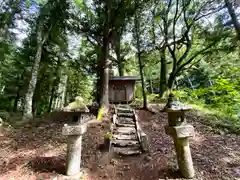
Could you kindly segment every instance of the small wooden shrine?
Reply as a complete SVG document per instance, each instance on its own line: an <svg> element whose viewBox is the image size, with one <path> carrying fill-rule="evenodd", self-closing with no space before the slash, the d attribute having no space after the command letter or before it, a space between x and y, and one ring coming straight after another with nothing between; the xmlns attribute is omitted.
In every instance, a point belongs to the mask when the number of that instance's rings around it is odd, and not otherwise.
<svg viewBox="0 0 240 180"><path fill-rule="evenodd" d="M133 101L134 100L135 92L134 94L135 89L135 85L137 80L141 80L137 77L133 76L111 76L109 80L109 102L112 103L129 103Z"/></svg>

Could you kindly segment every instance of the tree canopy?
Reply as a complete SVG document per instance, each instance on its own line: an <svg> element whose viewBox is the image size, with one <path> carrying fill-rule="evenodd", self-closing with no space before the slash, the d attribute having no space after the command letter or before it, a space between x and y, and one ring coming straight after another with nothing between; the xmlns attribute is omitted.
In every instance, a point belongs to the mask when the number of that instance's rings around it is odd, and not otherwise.
<svg viewBox="0 0 240 180"><path fill-rule="evenodd" d="M227 0L223 1L207 0L202 1L196 0L168 0L164 1L148 0L135 1L125 0L92 0L86 1L76 0L72 2L65 0L47 0L29 1L7 0L0 5L0 84L0 108L5 110L23 113L23 119L60 109L77 96L83 97L88 103L96 101L107 110L109 105L109 78L112 74L121 76L132 75L141 77L141 86L137 85L136 99L143 98L145 109L153 94L158 95L158 98L164 98L169 89L181 91L188 89L201 93L198 97L209 101L208 92L212 92L211 102L217 102L223 96L231 94L232 103L238 104L240 82L239 78L239 7L233 1ZM227 89L219 90L218 86Z"/></svg>

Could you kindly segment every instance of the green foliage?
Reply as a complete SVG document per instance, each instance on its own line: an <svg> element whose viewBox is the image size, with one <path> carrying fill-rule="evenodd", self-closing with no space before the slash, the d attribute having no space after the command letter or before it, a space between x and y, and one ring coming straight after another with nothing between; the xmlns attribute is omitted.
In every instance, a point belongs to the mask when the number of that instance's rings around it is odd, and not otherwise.
<svg viewBox="0 0 240 180"><path fill-rule="evenodd" d="M107 134L104 134L104 138L109 139L111 139L113 135L114 134L109 133L105 133Z"/></svg>
<svg viewBox="0 0 240 180"><path fill-rule="evenodd" d="M197 90L183 89L185 90L174 91L175 96L181 101L187 103L193 104L197 104L204 109L208 109L212 115L216 116L219 124L224 127L230 129L235 132L239 131L240 123L240 87L238 82L231 82L230 80L221 78L222 79L217 79L214 85L209 87L196 89Z"/></svg>

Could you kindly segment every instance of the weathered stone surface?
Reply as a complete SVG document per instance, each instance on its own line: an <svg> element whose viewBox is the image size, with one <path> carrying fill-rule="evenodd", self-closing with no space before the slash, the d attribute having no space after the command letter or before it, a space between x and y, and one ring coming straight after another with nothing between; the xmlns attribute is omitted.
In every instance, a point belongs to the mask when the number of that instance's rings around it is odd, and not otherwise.
<svg viewBox="0 0 240 180"><path fill-rule="evenodd" d="M129 148L121 147L114 147L113 150L115 153L122 155L137 155L141 154L141 150L137 147L136 148L134 147Z"/></svg>
<svg viewBox="0 0 240 180"><path fill-rule="evenodd" d="M179 111L181 112L168 112L168 122L169 126L179 126L184 125L186 124L185 113L184 111Z"/></svg>
<svg viewBox="0 0 240 180"><path fill-rule="evenodd" d="M180 138L193 137L194 135L194 127L191 125L185 125L183 126L165 126L165 130L166 134L167 134L173 137Z"/></svg>
<svg viewBox="0 0 240 180"><path fill-rule="evenodd" d="M71 112L71 111L75 112L78 111L89 112L89 110L85 104L83 98L82 98L79 96L78 95L75 99L75 101L68 104L69 105L64 108L63 107L63 111Z"/></svg>
<svg viewBox="0 0 240 180"><path fill-rule="evenodd" d="M68 136L76 135L80 135L84 134L87 130L87 125L83 124L85 125L74 125L76 126L72 125L64 125L64 127L62 129L62 134Z"/></svg>
<svg viewBox="0 0 240 180"><path fill-rule="evenodd" d="M112 118L113 124L116 124L117 115L115 113Z"/></svg>
<svg viewBox="0 0 240 180"><path fill-rule="evenodd" d="M133 119L131 118L126 118L124 117L120 118L118 117L116 121L116 123L127 124L133 124L134 126L135 123Z"/></svg>
<svg viewBox="0 0 240 180"><path fill-rule="evenodd" d="M132 127L118 127L115 129L115 133L116 132L120 134L135 134L136 133L136 129Z"/></svg>
<svg viewBox="0 0 240 180"><path fill-rule="evenodd" d="M165 107L164 106L164 111L167 112L177 112L184 111L188 111L192 109L190 106L187 106L178 101L176 101L173 94L171 94L173 93L169 94L168 102L167 103Z"/></svg>
<svg viewBox="0 0 240 180"><path fill-rule="evenodd" d="M120 117L129 117L133 118L134 114L132 113L117 113L117 116Z"/></svg>
<svg viewBox="0 0 240 180"><path fill-rule="evenodd" d="M185 138L181 139L174 139L174 141L177 157L178 164L180 172L184 178L193 178L195 174L194 167L193 169L193 164L190 150L188 138Z"/></svg>
<svg viewBox="0 0 240 180"><path fill-rule="evenodd" d="M121 108L117 108L117 113L133 113L133 110L131 109Z"/></svg>
<svg viewBox="0 0 240 180"><path fill-rule="evenodd" d="M188 111L192 109L192 108L188 106L181 104L183 105L177 106L173 106L169 108L165 107L164 110L166 112L175 112Z"/></svg>
<svg viewBox="0 0 240 180"><path fill-rule="evenodd" d="M126 135L118 134L114 134L113 137L114 139L125 140L123 139L128 140L136 140L137 136L135 135Z"/></svg>
<svg viewBox="0 0 240 180"><path fill-rule="evenodd" d="M146 134L145 133L141 133L140 139L141 147L143 152L148 152L149 151L149 147L148 138Z"/></svg>
<svg viewBox="0 0 240 180"><path fill-rule="evenodd" d="M120 108L131 109L131 108L132 107L127 104L121 104L117 105L117 108Z"/></svg>
<svg viewBox="0 0 240 180"><path fill-rule="evenodd" d="M119 127L135 127L135 125L130 123L130 124L116 123L116 126Z"/></svg>
<svg viewBox="0 0 240 180"><path fill-rule="evenodd" d="M136 122L139 121L139 116L138 118L137 114L133 115L136 117L134 117Z"/></svg>
<svg viewBox="0 0 240 180"><path fill-rule="evenodd" d="M139 140L141 145L141 148L143 152L147 152L149 150L148 139L147 135L144 133L139 124L139 122L136 122L137 134Z"/></svg>
<svg viewBox="0 0 240 180"><path fill-rule="evenodd" d="M134 123L134 119L133 118L125 117L117 117L117 121L122 122L120 123L127 122Z"/></svg>
<svg viewBox="0 0 240 180"><path fill-rule="evenodd" d="M67 168L66 175L71 176L72 176L76 175L80 173L81 156L82 140L82 136L68 136L67 153Z"/></svg>
<svg viewBox="0 0 240 180"><path fill-rule="evenodd" d="M138 141L136 140L114 140L110 143L113 145L119 147L133 146L140 147L140 145Z"/></svg>

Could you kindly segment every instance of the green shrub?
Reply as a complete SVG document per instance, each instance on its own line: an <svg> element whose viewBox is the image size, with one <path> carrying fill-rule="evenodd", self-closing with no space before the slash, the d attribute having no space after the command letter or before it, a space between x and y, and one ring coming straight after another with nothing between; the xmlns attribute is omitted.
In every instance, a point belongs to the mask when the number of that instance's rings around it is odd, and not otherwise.
<svg viewBox="0 0 240 180"><path fill-rule="evenodd" d="M173 92L178 100L184 103L197 104L200 109L209 113L209 112L216 117L218 126L224 127L234 132L239 131L240 121L240 88L238 84L234 82L232 82L227 79L218 79L213 86L208 87L204 88L200 88L195 90L185 89Z"/></svg>

